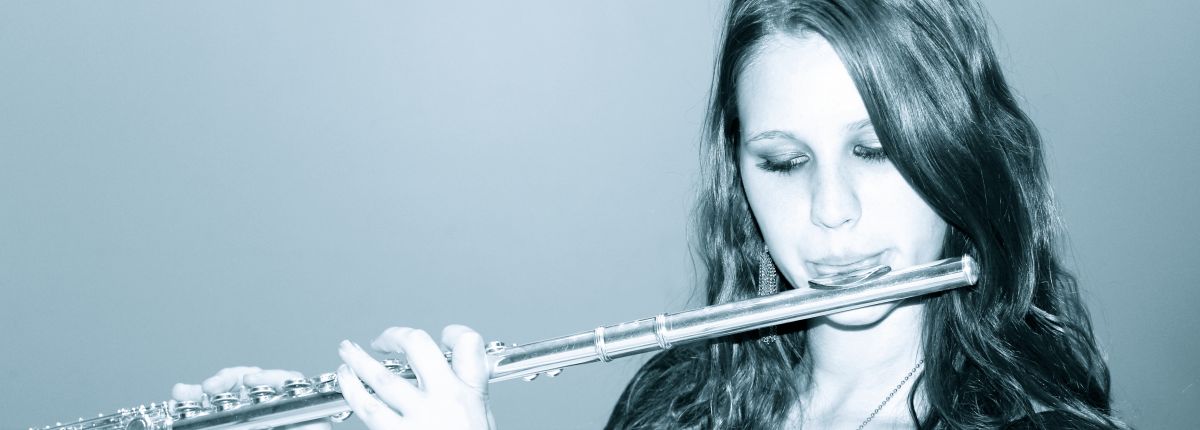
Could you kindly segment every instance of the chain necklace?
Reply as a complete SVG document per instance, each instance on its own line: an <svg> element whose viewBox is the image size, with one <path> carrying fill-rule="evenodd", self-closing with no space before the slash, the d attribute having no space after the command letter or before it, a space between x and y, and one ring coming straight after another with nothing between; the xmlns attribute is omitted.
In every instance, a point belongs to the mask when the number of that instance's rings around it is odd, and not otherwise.
<svg viewBox="0 0 1200 430"><path fill-rule="evenodd" d="M858 426L856 430L862 430L867 424L871 422L890 400L905 384L923 364L924 360L922 358L910 371L897 385L864 421Z"/></svg>

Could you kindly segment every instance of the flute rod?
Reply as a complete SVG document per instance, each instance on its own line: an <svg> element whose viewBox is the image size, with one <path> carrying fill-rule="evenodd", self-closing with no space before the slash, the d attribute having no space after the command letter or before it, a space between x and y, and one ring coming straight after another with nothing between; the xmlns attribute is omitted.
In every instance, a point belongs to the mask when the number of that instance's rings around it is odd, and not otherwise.
<svg viewBox="0 0 1200 430"><path fill-rule="evenodd" d="M722 336L830 314L974 284L978 275L978 266L970 256L965 256L912 267L842 288L824 289L795 289L767 296L721 304L613 325L571 335L518 346L499 346L503 353L492 356L494 361L491 381L500 381L555 371L564 367L612 359L664 349L676 344ZM489 349L496 350L497 345L493 343Z"/></svg>

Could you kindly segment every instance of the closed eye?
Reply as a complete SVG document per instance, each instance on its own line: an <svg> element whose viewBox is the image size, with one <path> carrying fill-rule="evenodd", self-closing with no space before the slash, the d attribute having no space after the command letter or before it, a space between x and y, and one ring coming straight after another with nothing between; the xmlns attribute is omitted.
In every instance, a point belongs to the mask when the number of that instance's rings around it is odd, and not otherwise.
<svg viewBox="0 0 1200 430"><path fill-rule="evenodd" d="M784 174L788 174L798 167L806 163L810 160L810 156L806 154L794 154L790 156L778 158L766 158L756 166L765 171Z"/></svg>
<svg viewBox="0 0 1200 430"><path fill-rule="evenodd" d="M856 145L852 150L854 155L867 161L876 162L883 162L888 160L888 156L882 147L872 147L860 145Z"/></svg>

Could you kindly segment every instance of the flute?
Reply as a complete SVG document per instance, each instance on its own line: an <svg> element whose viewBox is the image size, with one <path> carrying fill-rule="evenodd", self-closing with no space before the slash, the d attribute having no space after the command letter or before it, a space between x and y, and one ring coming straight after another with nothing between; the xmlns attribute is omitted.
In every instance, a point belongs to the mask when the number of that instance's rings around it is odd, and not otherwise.
<svg viewBox="0 0 1200 430"><path fill-rule="evenodd" d="M521 345L507 345L501 342L489 342L485 349L492 370L489 382L521 378L531 381L541 375L554 378L566 367L595 362L605 362L626 356L667 349L677 344L728 335L975 284L979 271L976 262L968 255L894 271L882 266L810 281L811 289L795 289L771 295L716 305L596 328L590 331ZM208 396L199 401L169 401L120 410L113 414L66 424L46 425L43 430L260 430L329 417L338 423L350 416L350 409L343 400L335 373L327 373L311 378L284 381L281 393L268 385ZM383 364L398 375L414 380L415 375L405 362L384 359Z"/></svg>

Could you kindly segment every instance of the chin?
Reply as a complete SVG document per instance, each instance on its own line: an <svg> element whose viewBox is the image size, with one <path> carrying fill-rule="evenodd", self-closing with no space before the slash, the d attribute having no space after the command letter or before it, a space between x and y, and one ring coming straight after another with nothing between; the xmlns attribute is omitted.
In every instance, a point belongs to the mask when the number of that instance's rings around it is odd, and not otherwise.
<svg viewBox="0 0 1200 430"><path fill-rule="evenodd" d="M878 323L887 317L900 304L897 302L890 302L842 312L824 316L823 319L830 324L847 328L867 328Z"/></svg>

